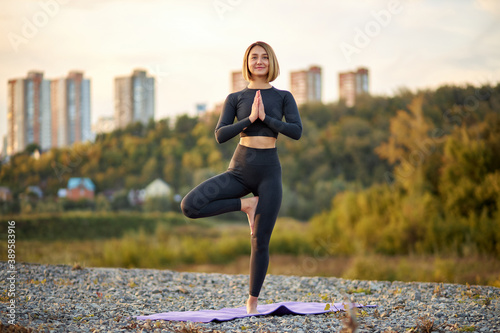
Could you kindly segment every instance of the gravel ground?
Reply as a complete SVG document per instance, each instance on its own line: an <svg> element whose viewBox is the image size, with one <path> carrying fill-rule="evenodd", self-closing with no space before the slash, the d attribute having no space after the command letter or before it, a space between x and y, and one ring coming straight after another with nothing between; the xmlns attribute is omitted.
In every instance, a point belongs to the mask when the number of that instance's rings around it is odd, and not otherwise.
<svg viewBox="0 0 500 333"><path fill-rule="evenodd" d="M19 326L45 332L172 332L340 332L349 318L346 313L334 313L306 316L263 316L238 319L226 322L205 324L161 321L137 321L132 317L162 312L237 307L244 305L248 288L248 275L234 275L178 272L167 270L143 269L95 268L74 269L70 266L27 264L17 264L14 285L7 262L0 262L0 285L1 299L0 306L1 332L9 322L10 292L15 291L15 323L20 333ZM261 294L260 303L270 303L288 301L321 302L340 302L347 298L363 304L376 304L377 308L365 308L357 311L358 332L445 332L449 331L500 332L500 288L449 284L348 280L336 278L267 275Z"/></svg>

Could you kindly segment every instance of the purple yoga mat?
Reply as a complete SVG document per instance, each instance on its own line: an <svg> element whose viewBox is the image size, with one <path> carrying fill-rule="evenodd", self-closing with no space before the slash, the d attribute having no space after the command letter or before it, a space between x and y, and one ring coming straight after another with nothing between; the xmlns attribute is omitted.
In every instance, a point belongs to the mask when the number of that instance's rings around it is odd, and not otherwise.
<svg viewBox="0 0 500 333"><path fill-rule="evenodd" d="M258 305L257 309L260 313L256 314L247 314L245 306L234 308L225 308L218 310L185 311L175 312L169 312L135 317L139 320L157 320L180 321L187 321L208 323L214 321L226 321L238 318L267 315L284 315L291 314L302 315L321 314L329 312L344 311L344 303L339 303L331 304L330 310L325 310L326 303L306 302L281 302L278 303ZM352 307L375 307L375 305L348 304Z"/></svg>

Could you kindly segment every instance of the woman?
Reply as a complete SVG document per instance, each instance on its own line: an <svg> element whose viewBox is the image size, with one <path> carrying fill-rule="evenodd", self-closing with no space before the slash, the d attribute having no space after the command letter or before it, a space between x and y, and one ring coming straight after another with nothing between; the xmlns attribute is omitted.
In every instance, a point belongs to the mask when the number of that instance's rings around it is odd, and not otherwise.
<svg viewBox="0 0 500 333"><path fill-rule="evenodd" d="M269 83L276 79L279 74L279 65L273 49L265 42L256 42L249 46L245 52L243 64L243 76L249 83L247 87L241 91L230 94L226 99L215 133L218 143L222 143L240 134L240 140L227 171L204 182L187 194L181 202L182 211L188 218L201 218L239 210L247 213L251 234L250 283L249 296L246 302L247 313L258 313L257 308L258 297L267 272L269 260L269 242L279 211L282 197L281 168L277 152L276 143L278 132L297 140L301 137L302 126L296 102L290 92L276 89ZM252 192L254 197L242 198ZM284 115L286 122L281 121ZM236 116L237 122L233 123Z"/></svg>

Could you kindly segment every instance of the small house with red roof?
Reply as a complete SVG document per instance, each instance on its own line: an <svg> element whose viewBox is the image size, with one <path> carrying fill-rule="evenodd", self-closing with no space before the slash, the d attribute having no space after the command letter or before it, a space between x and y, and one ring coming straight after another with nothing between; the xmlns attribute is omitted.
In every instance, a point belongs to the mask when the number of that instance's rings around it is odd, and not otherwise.
<svg viewBox="0 0 500 333"><path fill-rule="evenodd" d="M85 178L77 177L73 177L68 180L66 195L67 199L71 200L76 201L83 199L93 200L95 193L95 186L91 179L84 177Z"/></svg>

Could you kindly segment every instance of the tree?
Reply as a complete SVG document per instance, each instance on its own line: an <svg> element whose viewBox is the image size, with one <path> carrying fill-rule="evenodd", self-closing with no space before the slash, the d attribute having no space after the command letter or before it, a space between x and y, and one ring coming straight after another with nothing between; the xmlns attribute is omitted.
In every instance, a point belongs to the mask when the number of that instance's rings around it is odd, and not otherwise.
<svg viewBox="0 0 500 333"><path fill-rule="evenodd" d="M390 172L386 173L386 181L390 183L397 181L401 183L407 190L420 189L425 186L422 171L422 166L440 147L442 140L442 131L438 128L433 128L432 123L425 118L423 114L422 107L423 97L420 95L412 101L408 107L409 111L401 110L397 111L396 116L390 120L390 136L387 142L384 142L379 146L375 150L380 157L388 160L389 163L395 165L393 174Z"/></svg>
<svg viewBox="0 0 500 333"><path fill-rule="evenodd" d="M484 211L491 218L498 210L497 202L500 195L500 159L498 155L500 148L500 118L497 114L493 113L488 115L484 122L468 127L462 126L455 129L445 144L441 179L439 187L447 211L453 214L466 217L473 215L478 216Z"/></svg>

